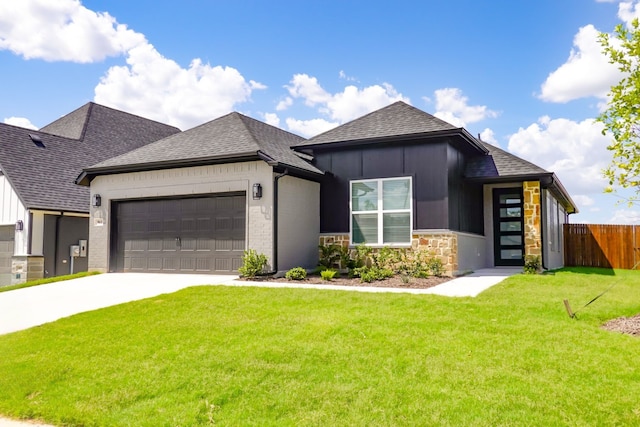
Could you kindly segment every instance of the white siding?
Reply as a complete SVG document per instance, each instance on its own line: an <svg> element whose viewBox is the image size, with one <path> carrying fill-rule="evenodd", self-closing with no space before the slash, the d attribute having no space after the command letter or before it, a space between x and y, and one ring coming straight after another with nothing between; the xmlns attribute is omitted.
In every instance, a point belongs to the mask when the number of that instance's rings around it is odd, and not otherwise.
<svg viewBox="0 0 640 427"><path fill-rule="evenodd" d="M0 199L1 203L0 210L0 225L15 225L18 220L22 220L24 225L23 231L16 231L14 247L14 253L17 255L27 255L28 247L28 243L29 217L28 212L19 198L17 193L11 185L4 175L0 175Z"/></svg>
<svg viewBox="0 0 640 427"><path fill-rule="evenodd" d="M100 176L91 182L91 196L101 194L101 207L91 207L89 239L89 270L107 271L109 266L110 212L111 200L118 200L218 193L244 191L247 195L247 218L246 247L266 255L270 264L273 252L273 229L271 223L272 216L273 184L272 168L262 161L181 168ZM253 200L251 190L254 183L261 184L263 191L261 200Z"/></svg>
<svg viewBox="0 0 640 427"><path fill-rule="evenodd" d="M283 271L299 266L306 268L312 268L318 263L318 238L320 226L320 213L319 201L320 183L313 182L289 176L286 176L279 180L278 229L278 270Z"/></svg>

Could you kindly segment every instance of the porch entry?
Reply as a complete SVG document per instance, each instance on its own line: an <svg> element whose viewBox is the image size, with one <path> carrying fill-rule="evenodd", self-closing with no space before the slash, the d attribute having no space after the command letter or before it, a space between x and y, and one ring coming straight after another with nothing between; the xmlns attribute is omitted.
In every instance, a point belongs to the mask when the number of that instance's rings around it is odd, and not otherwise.
<svg viewBox="0 0 640 427"><path fill-rule="evenodd" d="M493 190L493 203L494 207L493 211L494 227L494 264L497 266L524 266L524 220L523 197L522 188L498 188Z"/></svg>

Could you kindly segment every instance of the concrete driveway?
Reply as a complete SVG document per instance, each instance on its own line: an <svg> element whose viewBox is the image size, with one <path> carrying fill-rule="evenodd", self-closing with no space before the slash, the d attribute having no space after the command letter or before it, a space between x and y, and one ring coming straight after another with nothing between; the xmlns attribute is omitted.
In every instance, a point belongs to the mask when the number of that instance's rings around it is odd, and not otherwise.
<svg viewBox="0 0 640 427"><path fill-rule="evenodd" d="M199 275L136 273L109 273L0 293L0 335L47 323L82 312L88 311L172 292L194 285L221 284L229 286L255 286L275 288L300 288L364 292L384 292L439 295L453 297L474 297L508 277L522 272L522 268L492 268L479 270L467 276L461 277L428 289L355 287L324 284L320 287L310 284L266 282L234 281L239 276L225 275Z"/></svg>
<svg viewBox="0 0 640 427"><path fill-rule="evenodd" d="M194 285L228 283L238 276L221 275L151 274L147 273L108 273L0 293L0 334L5 334L50 322L79 313L172 292Z"/></svg>

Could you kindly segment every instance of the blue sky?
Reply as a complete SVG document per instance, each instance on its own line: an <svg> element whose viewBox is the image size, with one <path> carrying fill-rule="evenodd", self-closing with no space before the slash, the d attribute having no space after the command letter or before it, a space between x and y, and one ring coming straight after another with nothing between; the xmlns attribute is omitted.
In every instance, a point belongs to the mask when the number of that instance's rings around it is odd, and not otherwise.
<svg viewBox="0 0 640 427"><path fill-rule="evenodd" d="M91 100L186 129L235 110L302 135L311 136L400 99L472 132L484 139L558 174L582 212L572 217L571 222L616 223L640 223L640 209L616 203L620 197L602 194L605 186L600 170L609 163L608 140L593 121L604 105L608 88L621 77L602 55L596 37L598 31L611 32L615 25L640 15L639 1L597 0L396 1L392 3L375 1L150 1L0 0L0 121L39 128Z"/></svg>

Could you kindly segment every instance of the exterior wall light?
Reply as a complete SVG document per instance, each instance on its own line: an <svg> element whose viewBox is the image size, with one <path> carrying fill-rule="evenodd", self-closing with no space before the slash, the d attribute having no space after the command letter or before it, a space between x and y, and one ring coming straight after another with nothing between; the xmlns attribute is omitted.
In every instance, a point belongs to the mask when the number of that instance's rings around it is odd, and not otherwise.
<svg viewBox="0 0 640 427"><path fill-rule="evenodd" d="M15 225L15 230L18 231L23 231L24 229L24 224L22 220L18 220Z"/></svg>
<svg viewBox="0 0 640 427"><path fill-rule="evenodd" d="M101 205L101 196L98 194L94 194L92 198L92 206L95 207L100 207Z"/></svg>
<svg viewBox="0 0 640 427"><path fill-rule="evenodd" d="M258 200L261 199L262 195L262 188L261 184L257 183L253 184L253 193L252 191L253 198L254 200Z"/></svg>

